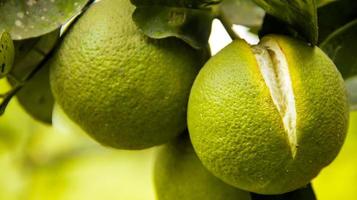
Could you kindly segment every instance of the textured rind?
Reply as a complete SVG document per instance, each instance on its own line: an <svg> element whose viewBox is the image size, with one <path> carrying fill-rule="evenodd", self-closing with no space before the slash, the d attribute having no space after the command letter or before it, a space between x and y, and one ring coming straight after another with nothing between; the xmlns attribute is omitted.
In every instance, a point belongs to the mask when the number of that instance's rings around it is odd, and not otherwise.
<svg viewBox="0 0 357 200"><path fill-rule="evenodd" d="M52 90L56 100L68 116L81 126L89 135L104 145L125 149L141 149L164 143L177 135L185 129L186 121L186 110L189 92L194 79L203 62L202 54L194 50L180 40L172 38L159 40L152 40L143 35L135 25L131 18L134 8L129 1L117 0L103 0L93 5L78 21L69 31L51 63L51 70L50 77Z"/></svg>
<svg viewBox="0 0 357 200"><path fill-rule="evenodd" d="M194 151L190 141L186 133L175 140L164 146L159 150L155 163L154 174L154 180L157 197L158 200L238 200L250 200L251 198L249 193L226 184L211 174L208 170L204 168Z"/></svg>
<svg viewBox="0 0 357 200"><path fill-rule="evenodd" d="M348 107L345 88L341 76L330 59L318 47L310 47L303 43L283 36L269 35L262 40L271 39L277 42L286 56L292 81L296 103L297 117L297 151L294 158L291 154L287 137L282 125L282 121L270 96L269 91L262 77L250 46L242 40L236 40L208 61L197 77L192 88L188 108L188 125L191 139L195 150L205 166L214 174L225 182L242 189L263 194L276 194L288 192L304 186L335 158L343 143L347 129L348 119Z"/></svg>

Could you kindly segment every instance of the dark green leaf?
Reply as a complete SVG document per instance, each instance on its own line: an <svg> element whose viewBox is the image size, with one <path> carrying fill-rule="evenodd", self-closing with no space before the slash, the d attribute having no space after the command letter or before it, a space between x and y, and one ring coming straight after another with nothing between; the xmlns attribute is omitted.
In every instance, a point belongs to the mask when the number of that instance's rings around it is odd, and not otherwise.
<svg viewBox="0 0 357 200"><path fill-rule="evenodd" d="M14 56L15 52L14 49L14 45L10 35L8 32L1 32L0 30L0 78L2 78L6 76L10 71L12 68L14 60Z"/></svg>
<svg viewBox="0 0 357 200"><path fill-rule="evenodd" d="M325 41L322 42L320 46L322 50L326 52L326 53L334 62L341 73L346 82L347 89L349 94L350 105L352 110L357 110L357 58L356 54L357 50L357 18L344 26L340 28L328 36Z"/></svg>
<svg viewBox="0 0 357 200"><path fill-rule="evenodd" d="M271 34L276 34L287 35L293 37L302 39L301 38L301 37L297 31L290 26L279 19L269 14L266 14L264 18L263 24L259 32L259 37L263 37L264 35Z"/></svg>
<svg viewBox="0 0 357 200"><path fill-rule="evenodd" d="M309 185L303 188L287 193L279 195L264 195L256 194L252 193L252 200L316 200L316 196L315 195L312 187L310 183Z"/></svg>
<svg viewBox="0 0 357 200"><path fill-rule="evenodd" d="M357 109L357 77L353 77L345 81L346 84L346 86L348 93L349 100L350 106L350 110L352 111L356 111Z"/></svg>
<svg viewBox="0 0 357 200"><path fill-rule="evenodd" d="M65 23L74 16L80 13L89 0L0 0L0 30L8 30L14 40L18 40L36 37L40 36L55 30Z"/></svg>
<svg viewBox="0 0 357 200"><path fill-rule="evenodd" d="M311 43L316 44L318 39L317 17L316 10L316 5L315 0L288 0L290 1L284 0L253 0L268 13L272 15L295 28L299 33Z"/></svg>
<svg viewBox="0 0 357 200"><path fill-rule="evenodd" d="M5 94L1 95L0 110L0 116L4 113L6 108L8 104L11 100L21 89L26 88L27 84L29 83L36 86L36 76L41 69L47 61L50 58L55 46L59 40L59 36L60 30L58 29L40 37L25 40L21 41L16 41L15 45L16 53L16 58L13 69L8 77L9 81L13 87L10 91ZM44 98L44 95L48 95L43 100L48 104L50 94L49 90L43 89L31 95L34 98ZM35 80L31 83L31 79L35 76ZM43 87L47 87L44 84Z"/></svg>
<svg viewBox="0 0 357 200"><path fill-rule="evenodd" d="M49 52L53 49L59 38L60 34L60 30L58 29L43 36L19 41L15 41L15 50L16 54L15 59L13 70L12 69L11 74L16 80L23 81L29 73L33 71L45 58Z"/></svg>
<svg viewBox="0 0 357 200"><path fill-rule="evenodd" d="M355 0L338 0L321 7L318 10L318 14L319 36L319 42L321 42L325 40L327 36L331 34L333 32L340 27L357 18L357 1Z"/></svg>
<svg viewBox="0 0 357 200"><path fill-rule="evenodd" d="M357 75L357 19L356 19L337 30L328 36L325 41L322 42L320 46L321 48L334 62L344 78L345 79Z"/></svg>
<svg viewBox="0 0 357 200"><path fill-rule="evenodd" d="M265 13L263 9L259 7L251 0L224 0L220 5L220 6L221 11L225 17L229 19L231 23L236 24L238 24L250 27L258 27L262 24L264 16Z"/></svg>
<svg viewBox="0 0 357 200"><path fill-rule="evenodd" d="M17 99L20 104L28 114L32 116L33 118L45 123L50 124L52 123L52 114L54 103L54 98L51 92L49 76L50 66L47 61L47 63L40 67L30 80L27 81L23 86L16 94ZM10 84L16 87L16 82L12 82L10 78L9 80Z"/></svg>
<svg viewBox="0 0 357 200"><path fill-rule="evenodd" d="M202 9L203 10L178 7L154 6L142 6L137 8L133 14L133 19L137 26L148 36L152 38L158 39L170 37L176 37L181 39L186 42L190 45L195 48L202 48L206 47L210 33L213 17L210 10Z"/></svg>

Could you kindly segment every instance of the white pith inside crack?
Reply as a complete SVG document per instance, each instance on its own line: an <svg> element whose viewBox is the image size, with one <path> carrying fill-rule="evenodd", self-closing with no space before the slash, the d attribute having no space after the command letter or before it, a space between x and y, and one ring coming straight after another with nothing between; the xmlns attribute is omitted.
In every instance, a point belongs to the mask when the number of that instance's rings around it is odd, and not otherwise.
<svg viewBox="0 0 357 200"><path fill-rule="evenodd" d="M295 99L290 75L287 62L284 54L275 40L269 39L271 40L263 40L259 45L253 46L253 52L258 62L261 73L270 92L273 101L282 119L285 130L287 134L288 139L290 146L291 152L293 157L295 156L297 148L296 125L296 114Z"/></svg>

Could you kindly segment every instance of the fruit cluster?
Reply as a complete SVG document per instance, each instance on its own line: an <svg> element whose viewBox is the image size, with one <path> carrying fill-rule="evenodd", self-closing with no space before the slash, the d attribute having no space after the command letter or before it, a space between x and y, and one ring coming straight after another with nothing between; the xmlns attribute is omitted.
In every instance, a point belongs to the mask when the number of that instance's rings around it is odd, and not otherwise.
<svg viewBox="0 0 357 200"><path fill-rule="evenodd" d="M137 26L131 17L135 7L127 0L103 0L91 6L69 29L60 44L41 72L36 76L49 77L54 99L69 117L94 139L103 145L119 149L137 150L164 144L159 151L155 165L155 182L158 199L166 200L213 199L251 199L249 192L261 194L282 194L307 186L314 177L337 156L346 136L349 110L344 82L334 63L317 47L296 39L280 35L266 35L258 45L253 46L238 38L212 58L208 48L195 49L178 38L150 39ZM54 105L49 90L43 92L43 98L33 101L44 101L48 111ZM33 114L47 123L52 112ZM30 96L24 91L18 95L21 104L30 103L20 99ZM38 77L32 81L43 82L43 78Z"/></svg>
<svg viewBox="0 0 357 200"><path fill-rule="evenodd" d="M344 82L333 63L319 48L309 46L301 41L277 35L265 36L259 45L251 46L242 40L235 41L213 57L200 69L207 56L207 51L193 49L178 39L173 38L158 40L150 39L143 35L133 22L131 16L134 7L127 1L111 1L107 0L97 4L87 11L71 29L52 60L50 77L52 90L56 100L68 115L96 140L105 145L121 149L140 149L162 144L174 139L186 129L186 108L188 103L188 129L195 151L192 150L188 138L170 144L162 149L156 165L156 178L158 196L163 199L174 199L171 195L182 195L182 199L188 199L187 195L208 195L212 199L217 199L211 193L233 199L245 194L232 186L253 192L265 194L278 194L288 192L304 186L335 158L343 143L347 127L348 115L348 107ZM195 152L205 167L219 179L215 178L205 171L196 157ZM197 183L191 186L184 182L191 178ZM224 186L221 180L230 185Z"/></svg>

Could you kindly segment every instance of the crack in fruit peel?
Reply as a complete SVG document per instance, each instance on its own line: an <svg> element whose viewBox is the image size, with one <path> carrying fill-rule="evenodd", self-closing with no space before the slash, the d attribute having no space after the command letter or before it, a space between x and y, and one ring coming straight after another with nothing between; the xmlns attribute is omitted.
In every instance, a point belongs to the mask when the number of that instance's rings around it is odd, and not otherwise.
<svg viewBox="0 0 357 200"><path fill-rule="evenodd" d="M262 41L261 45L254 46L252 50L255 55L263 77L269 89L274 103L282 118L283 124L287 134L288 140L290 144L292 155L294 158L296 151L297 144L296 133L296 116L295 101L294 94L291 81L287 62L284 54L281 50L277 43L273 40L266 40Z"/></svg>

